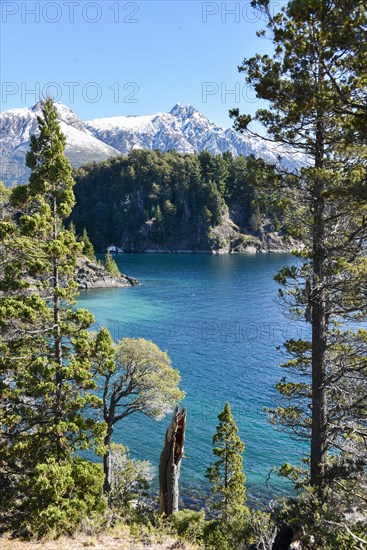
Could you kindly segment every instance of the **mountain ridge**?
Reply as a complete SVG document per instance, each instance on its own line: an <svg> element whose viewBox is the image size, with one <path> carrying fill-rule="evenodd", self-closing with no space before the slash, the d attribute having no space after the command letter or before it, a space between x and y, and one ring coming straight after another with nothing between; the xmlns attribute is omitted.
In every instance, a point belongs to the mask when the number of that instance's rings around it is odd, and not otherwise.
<svg viewBox="0 0 367 550"><path fill-rule="evenodd" d="M0 137L1 169L0 178L7 186L26 183L30 172L25 165L25 159L29 146L30 134L37 134L38 130L37 123L37 118L41 113L41 106L39 102L29 108L16 108L0 113ZM68 107L60 103L56 103L61 130L65 134L67 142L65 153L73 166L79 166L93 160L98 162L121 153L97 139L86 129L82 120Z"/></svg>
<svg viewBox="0 0 367 550"><path fill-rule="evenodd" d="M73 166L78 167L91 162L99 162L111 157L128 154L132 149L158 149L164 152L174 149L183 153L194 153L206 150L215 155L229 152L236 156L242 155L247 156L251 154L271 163L279 163L284 167L293 170L302 162L300 155L292 152L279 145L254 137L240 134L231 129L226 129L212 122L191 105L176 104L169 112L150 115L119 116L82 121L72 109L60 103L56 103L61 128L66 137L67 144L66 155ZM29 172L25 165L25 157L29 147L30 134L37 133L37 117L41 112L41 103L39 102L29 108L21 108L11 109L0 113L0 148L2 160L0 178L9 186L28 182Z"/></svg>

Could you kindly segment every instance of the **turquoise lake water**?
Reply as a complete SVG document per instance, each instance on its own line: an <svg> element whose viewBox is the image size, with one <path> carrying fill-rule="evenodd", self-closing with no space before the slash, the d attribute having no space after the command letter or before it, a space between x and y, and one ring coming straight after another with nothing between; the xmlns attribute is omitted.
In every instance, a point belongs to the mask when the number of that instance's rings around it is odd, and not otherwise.
<svg viewBox="0 0 367 550"><path fill-rule="evenodd" d="M269 424L264 407L274 406L279 400L274 386L285 373L279 365L287 358L278 348L286 339L304 337L308 328L287 318L277 296L278 284L272 280L279 268L296 261L288 254L233 255L217 256L201 254L163 255L140 255L120 254L115 257L121 271L137 278L141 283L140 287L82 291L77 304L94 312L97 323L110 329L115 340L127 336L151 339L170 355L174 367L181 371L182 386L187 395L183 404L188 408L185 454L181 472L181 495L188 505L209 489L204 473L212 458L212 439L217 423L217 416L227 400L230 404L242 439L245 443L244 467L247 478L248 499L255 503L282 494L289 486L273 475L267 484L267 476L271 468L286 462L297 463L304 445ZM128 446L133 457L150 460L157 467L169 418L156 422L138 413L123 421L115 428L115 440Z"/></svg>

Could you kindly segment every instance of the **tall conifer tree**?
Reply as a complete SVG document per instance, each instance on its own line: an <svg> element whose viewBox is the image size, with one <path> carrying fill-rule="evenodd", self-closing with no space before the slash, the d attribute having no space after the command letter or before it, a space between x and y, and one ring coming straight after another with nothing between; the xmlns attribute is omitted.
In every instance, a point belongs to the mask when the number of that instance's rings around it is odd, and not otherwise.
<svg viewBox="0 0 367 550"><path fill-rule="evenodd" d="M214 506L218 511L221 520L225 522L229 522L233 520L244 512L244 504L246 499L245 484L245 475L243 471L243 461L242 454L245 448L244 443L239 439L237 426L231 412L230 406L227 401L223 410L218 416L219 422L216 433L213 438L213 452L216 458L217 458L208 469L206 476L210 481L212 485L212 492L217 498Z"/></svg>
<svg viewBox="0 0 367 550"><path fill-rule="evenodd" d="M277 280L288 287L288 292L281 291L293 313L311 325L311 340L287 341L286 347L292 358L284 367L300 372L303 378L299 383L284 379L277 385L287 404L273 411L273 419L293 428L298 435L310 437L310 480L320 493L327 476L340 474L345 465L367 460L367 411L365 405L367 397L367 334L360 322L367 316L366 282L367 278L366 245L367 239L367 161L365 124L367 92L365 72L367 27L367 12L363 2L344 0L291 1L274 16L269 0L258 0L251 4L265 12L274 45L274 56L256 56L243 62L240 71L245 73L247 83L255 88L258 97L267 101L269 107L258 110L254 118L268 130L268 138L304 154L304 166L291 174L282 169L272 185L287 191L287 198L283 203L287 213L289 230L305 244L305 248L299 255L303 262L281 271ZM252 119L235 109L230 113L235 119L235 127L243 132Z"/></svg>
<svg viewBox="0 0 367 550"><path fill-rule="evenodd" d="M48 473L55 477L57 472L81 472L79 462L72 458L75 451L102 443L105 425L94 420L88 411L102 404L92 391L96 388L90 367L103 345L103 334L94 339L87 331L95 319L88 311L74 308L77 291L74 275L76 259L83 249L74 234L63 227L63 220L70 214L74 201L71 167L64 154L65 140L57 120L57 112L51 98L42 102L42 114L38 118L39 134L31 137L30 150L27 156L27 166L32 169L29 184L13 189L8 214L0 220L0 317L0 382L4 408L1 413L0 451L1 455L1 483L6 489L3 505L14 512L12 505L16 502L16 514L37 513L36 501L29 498L37 484L38 474L44 480ZM65 480L61 482L66 494L58 492L56 497L68 500L73 493ZM86 465L84 483L89 476Z"/></svg>

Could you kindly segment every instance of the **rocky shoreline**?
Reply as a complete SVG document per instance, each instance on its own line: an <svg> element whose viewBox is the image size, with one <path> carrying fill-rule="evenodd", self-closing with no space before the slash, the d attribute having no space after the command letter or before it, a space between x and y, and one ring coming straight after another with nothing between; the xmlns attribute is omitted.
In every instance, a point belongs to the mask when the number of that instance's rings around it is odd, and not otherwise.
<svg viewBox="0 0 367 550"><path fill-rule="evenodd" d="M281 231L277 231L270 220L264 220L262 224L256 231L250 232L242 232L236 222L235 224L228 211L223 214L222 223L211 230L210 238L213 245L212 253L216 254L237 253L248 253L252 254L261 253L289 253L296 249L303 248L302 244Z"/></svg>
<svg viewBox="0 0 367 550"><path fill-rule="evenodd" d="M201 254L214 255L237 254L255 254L278 253L290 253L295 250L303 248L302 244L290 237L283 236L276 232L265 234L263 239L252 238L247 242L235 242L231 241L226 243L223 247L212 249L196 249L184 248L164 247L158 246L154 248L151 244L148 248L130 249L124 249L124 254Z"/></svg>
<svg viewBox="0 0 367 550"><path fill-rule="evenodd" d="M124 253L183 254L223 254L242 253L247 254L270 253L290 253L303 248L303 244L281 231L277 231L270 220L264 220L260 227L255 231L243 232L230 216L228 210L224 210L221 224L210 229L206 243L197 248L193 248L190 240L186 237L169 239L163 244L157 244L153 242L148 229L141 234L139 240L134 242L124 241L119 244Z"/></svg>
<svg viewBox="0 0 367 550"><path fill-rule="evenodd" d="M103 265L97 261L93 261L84 257L78 259L76 269L75 276L79 289L94 289L109 288L130 287L140 285L139 281L132 277L121 273L120 277L116 277L107 272Z"/></svg>

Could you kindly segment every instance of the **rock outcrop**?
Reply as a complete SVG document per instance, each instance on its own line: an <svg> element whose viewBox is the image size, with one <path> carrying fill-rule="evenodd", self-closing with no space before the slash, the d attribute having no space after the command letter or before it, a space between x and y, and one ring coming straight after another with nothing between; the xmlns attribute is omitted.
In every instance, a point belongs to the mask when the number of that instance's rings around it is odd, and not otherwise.
<svg viewBox="0 0 367 550"><path fill-rule="evenodd" d="M268 219L256 233L259 240L259 245L258 252L291 252L296 249L301 249L305 246L293 238L287 235L281 231L276 231Z"/></svg>
<svg viewBox="0 0 367 550"><path fill-rule="evenodd" d="M232 219L227 208L223 214L221 224L211 229L210 236L211 252L215 254L238 253L264 253L268 252L279 253L289 253L296 249L300 249L304 246L291 237L275 229L269 220L265 220L261 227L257 231L249 232L243 232L237 224Z"/></svg>
<svg viewBox="0 0 367 550"><path fill-rule="evenodd" d="M76 281L80 289L112 288L135 286L140 283L135 278L122 274L118 277L116 277L107 272L104 267L100 262L90 260L90 259L84 257L77 260Z"/></svg>
<svg viewBox="0 0 367 550"><path fill-rule="evenodd" d="M220 224L210 228L206 241L198 248L193 248L191 236L180 233L166 239L165 243L160 245L154 242L155 218L147 221L139 232L138 239L124 240L120 243L126 252L137 253L204 253L213 254L246 253L252 254L261 253L289 253L294 250L303 248L303 244L284 233L275 229L270 220L265 219L258 230L252 231L241 228L233 219L227 206L223 206L222 219Z"/></svg>

